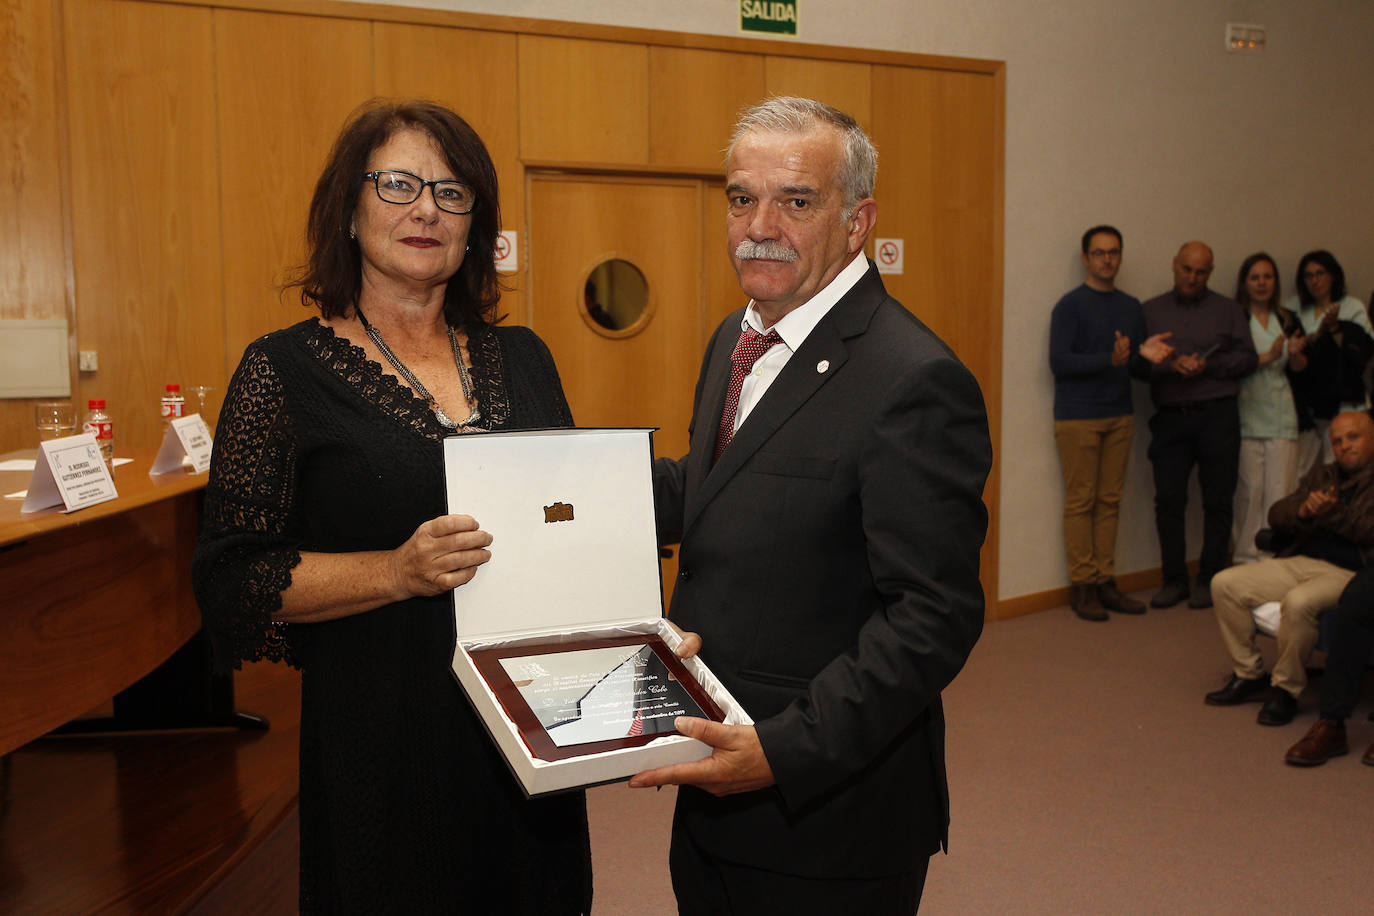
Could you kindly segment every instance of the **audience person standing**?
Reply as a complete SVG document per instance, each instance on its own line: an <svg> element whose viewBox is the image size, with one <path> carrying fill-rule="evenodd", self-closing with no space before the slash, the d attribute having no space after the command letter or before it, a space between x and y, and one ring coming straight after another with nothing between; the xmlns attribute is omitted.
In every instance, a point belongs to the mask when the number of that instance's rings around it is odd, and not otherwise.
<svg viewBox="0 0 1374 916"><path fill-rule="evenodd" d="M1208 705L1234 705L1259 696L1266 686L1271 686L1257 720L1263 725L1283 725L1291 721L1306 680L1305 664L1319 637L1319 616L1333 605L1374 548L1374 422L1366 411L1340 413L1329 427L1336 461L1316 467L1304 476L1297 489L1273 506L1268 519L1277 536L1290 542L1277 557L1220 571L1213 581L1213 594L1222 640L1234 663L1234 673L1224 687L1205 696ZM1264 673L1262 657L1256 646L1252 608L1274 600L1280 601L1279 654L1270 677Z"/></svg>
<svg viewBox="0 0 1374 916"><path fill-rule="evenodd" d="M1239 270L1235 298L1247 314L1252 341L1258 354L1258 369L1240 380L1238 403L1242 439L1235 497L1235 516L1233 526L1233 558L1236 563L1250 562L1259 558L1254 538L1271 506L1294 488L1297 475L1298 418L1286 370L1291 358L1301 362L1304 338L1295 315L1278 305L1279 274L1272 257L1262 252L1247 257Z"/></svg>
<svg viewBox="0 0 1374 916"><path fill-rule="evenodd" d="M1131 373L1149 381L1156 412L1150 421L1151 441L1148 453L1153 468L1156 518L1164 582L1150 602L1153 607L1170 607L1187 598L1191 608L1211 607L1210 578L1228 565L1235 489L1241 436L1237 399L1240 377L1252 372L1259 361L1242 311L1232 300L1208 289L1207 283L1213 269L1213 253L1207 245L1195 240L1182 246L1173 261L1174 288L1144 303L1147 336L1169 334L1174 356L1155 364L1142 352L1131 357ZM1185 516L1189 475L1196 464L1204 508L1204 536L1198 577L1190 592L1186 557Z"/></svg>
<svg viewBox="0 0 1374 916"><path fill-rule="evenodd" d="M1114 558L1119 509L1134 429L1129 358L1145 341L1143 313L1138 299L1116 288L1115 279L1121 264L1123 245L1121 233L1113 226L1101 225L1088 229L1080 239L1086 280L1061 298L1051 313L1050 366L1055 378L1054 431L1061 459L1065 487L1063 517L1065 547L1071 590L1070 607L1080 618L1096 621L1108 620L1107 610L1131 614L1145 613L1144 603L1122 595L1114 581ZM1148 347L1158 361L1169 356L1169 344L1156 340Z"/></svg>
<svg viewBox="0 0 1374 916"><path fill-rule="evenodd" d="M1297 313L1307 338L1305 350L1306 367L1291 376L1299 410L1310 413L1314 422L1312 431L1304 432L1299 441L1298 473L1303 475L1319 461L1330 462L1333 458L1327 433L1330 421L1340 411L1365 409L1368 405L1364 372L1374 352L1374 328L1362 303L1347 293L1343 269L1331 252L1316 249L1304 255L1299 262L1296 281L1297 295L1289 300L1288 307Z"/></svg>
<svg viewBox="0 0 1374 916"><path fill-rule="evenodd" d="M1345 720L1351 716L1359 699L1366 669L1374 652L1374 567L1366 567L1355 574L1342 593L1336 607L1328 612L1331 619L1328 634L1330 644L1320 690L1319 717L1302 739L1287 751L1285 761L1295 766L1314 766L1322 764L1332 757L1348 753ZM1374 743L1362 756L1363 763L1374 767Z"/></svg>

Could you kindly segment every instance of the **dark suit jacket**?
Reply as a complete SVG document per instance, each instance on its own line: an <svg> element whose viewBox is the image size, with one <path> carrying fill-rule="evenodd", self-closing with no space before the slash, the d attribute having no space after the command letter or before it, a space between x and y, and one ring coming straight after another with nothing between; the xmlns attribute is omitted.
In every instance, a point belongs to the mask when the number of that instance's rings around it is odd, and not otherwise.
<svg viewBox="0 0 1374 916"><path fill-rule="evenodd" d="M752 411L715 467L711 459L742 311L728 316L709 342L696 392L689 454L680 460L658 459L653 473L660 543L681 542L680 567L670 614L675 623L704 637L702 657L752 717L778 785L722 799L685 786L679 793L678 822L705 848L721 858L777 871L821 877L866 877L901 873L938 849L947 836L948 814L940 692L959 671L981 631L984 607L977 570L988 517L980 497L992 459L984 405L975 379L936 335L888 296L872 263L867 273L817 325Z"/></svg>

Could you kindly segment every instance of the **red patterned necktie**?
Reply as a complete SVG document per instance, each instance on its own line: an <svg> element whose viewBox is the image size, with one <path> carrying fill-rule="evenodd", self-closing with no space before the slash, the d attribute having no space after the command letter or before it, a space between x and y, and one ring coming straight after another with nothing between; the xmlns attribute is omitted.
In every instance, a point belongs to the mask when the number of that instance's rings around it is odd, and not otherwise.
<svg viewBox="0 0 1374 916"><path fill-rule="evenodd" d="M751 327L745 327L731 355L732 368L716 442L713 463L719 460L723 452L733 438L736 414L743 381L760 357L775 345L783 342L775 330L771 330L765 335L760 335Z"/></svg>

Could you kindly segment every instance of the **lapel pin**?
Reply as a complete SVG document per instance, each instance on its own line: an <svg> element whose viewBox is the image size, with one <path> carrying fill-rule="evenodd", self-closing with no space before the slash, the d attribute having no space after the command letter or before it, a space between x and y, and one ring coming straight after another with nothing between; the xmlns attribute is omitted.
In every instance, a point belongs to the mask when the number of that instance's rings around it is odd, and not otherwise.
<svg viewBox="0 0 1374 916"><path fill-rule="evenodd" d="M816 366L816 371L820 374L827 372L830 366L830 362L827 360L820 360Z"/></svg>

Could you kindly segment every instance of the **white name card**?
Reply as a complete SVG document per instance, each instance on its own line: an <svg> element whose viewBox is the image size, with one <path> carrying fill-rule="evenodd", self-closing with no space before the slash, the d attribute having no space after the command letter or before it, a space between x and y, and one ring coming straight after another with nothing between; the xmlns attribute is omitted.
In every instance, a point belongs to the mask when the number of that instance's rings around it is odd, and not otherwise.
<svg viewBox="0 0 1374 916"><path fill-rule="evenodd" d="M31 512L62 504L68 512L113 499L118 495L111 475L93 434L83 434L41 442L22 512Z"/></svg>
<svg viewBox="0 0 1374 916"><path fill-rule="evenodd" d="M150 476L165 473L182 468L184 459L188 459L194 473L201 473L209 468L213 444L212 437L206 424L198 413L172 420L165 434L158 453L149 472Z"/></svg>

